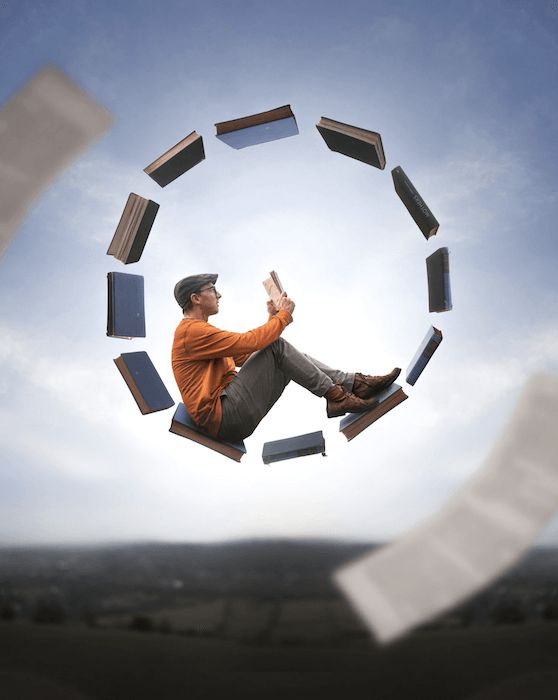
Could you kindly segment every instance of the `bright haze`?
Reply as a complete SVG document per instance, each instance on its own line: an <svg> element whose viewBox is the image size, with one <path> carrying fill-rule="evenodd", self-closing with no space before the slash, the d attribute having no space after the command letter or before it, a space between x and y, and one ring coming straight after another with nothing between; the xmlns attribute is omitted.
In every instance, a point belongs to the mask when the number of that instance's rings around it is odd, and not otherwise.
<svg viewBox="0 0 558 700"><path fill-rule="evenodd" d="M0 543L172 540L206 541L247 537L317 537L377 540L396 537L432 513L483 463L528 375L558 370L557 232L556 164L558 160L558 6L549 0L478 2L237 2L42 3L4 0L0 3L0 101L4 103L47 63L58 66L113 114L115 126L36 201L0 263ZM339 369L377 374L408 365L430 325L441 329L445 340L414 387L404 386L410 398L349 443L338 431L339 419L327 420L324 402L292 384L246 444L248 452L241 465L168 432L173 409L142 417L112 360L122 353L146 349L176 402L180 400L169 363L172 336L181 314L171 292L177 279L198 272L219 272L220 314L210 320L227 330L246 331L266 321L266 295L261 283L273 268L297 306L284 338L302 350ZM108 271L137 273L145 277L147 338L127 341L105 337ZM292 105L300 135L236 151L214 138L214 123L286 105ZM126 267L105 254L130 191L162 205L140 262ZM328 150L315 127L321 115L382 133L387 162L384 172ZM207 159L162 190L141 170L194 129L203 135ZM441 224L437 235L427 242L394 192L389 170L401 164ZM449 247L454 310L437 315L428 313L425 258L441 246ZM320 430L324 432L328 457L312 456L266 466L260 461L263 442ZM541 536L543 542L557 542L556 519Z"/></svg>

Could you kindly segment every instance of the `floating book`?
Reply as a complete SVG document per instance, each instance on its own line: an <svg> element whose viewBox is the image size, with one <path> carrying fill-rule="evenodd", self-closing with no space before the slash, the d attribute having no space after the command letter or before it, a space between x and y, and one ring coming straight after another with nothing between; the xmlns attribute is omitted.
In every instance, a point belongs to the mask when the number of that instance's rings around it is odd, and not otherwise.
<svg viewBox="0 0 558 700"><path fill-rule="evenodd" d="M186 137L159 157L151 164L144 168L144 172L162 187L164 187L184 173L205 159L205 155L202 136L193 131Z"/></svg>
<svg viewBox="0 0 558 700"><path fill-rule="evenodd" d="M270 277L268 278L262 283L266 291L276 307L278 307L281 298L284 291L283 287L275 270L270 272Z"/></svg>
<svg viewBox="0 0 558 700"><path fill-rule="evenodd" d="M399 404L408 398L401 387L394 383L389 387L376 395L376 402L369 411L362 413L348 413L340 422L340 426L339 430L345 435L348 441L355 437L370 425Z"/></svg>
<svg viewBox="0 0 558 700"><path fill-rule="evenodd" d="M428 284L429 306L429 312L442 312L451 310L452 306L449 265L449 251L447 247L441 247L426 259Z"/></svg>
<svg viewBox="0 0 558 700"><path fill-rule="evenodd" d="M381 137L379 133L339 122L328 118L322 117L316 126L330 150L337 152L381 169L385 169L385 156Z"/></svg>
<svg viewBox="0 0 558 700"><path fill-rule="evenodd" d="M140 259L159 207L156 202L144 198L134 193L130 193L126 204L113 238L107 251L107 255L111 255L125 264L134 263Z"/></svg>
<svg viewBox="0 0 558 700"><path fill-rule="evenodd" d="M114 360L116 365L132 394L140 410L143 415L169 408L175 403L166 388L147 353L141 350L140 352L124 353Z"/></svg>
<svg viewBox="0 0 558 700"><path fill-rule="evenodd" d="M537 375L528 380L503 433L483 465L437 513L392 544L384 546L337 570L334 579L380 642L390 642L413 628L452 608L489 585L519 560L558 508L558 471L556 457L558 449L558 377L550 375Z"/></svg>
<svg viewBox="0 0 558 700"><path fill-rule="evenodd" d="M311 433L275 441L266 442L263 447L262 459L265 464L320 453L325 457L325 441L322 431L319 431Z"/></svg>
<svg viewBox="0 0 558 700"><path fill-rule="evenodd" d="M194 423L183 404L179 402L171 423L170 432L171 432L194 441L204 446L214 450L238 462L246 452L246 449L243 441L233 443L220 440L210 435L204 431Z"/></svg>
<svg viewBox="0 0 558 700"><path fill-rule="evenodd" d="M431 326L418 349L407 370L406 380L409 385L414 385L432 356L439 346L443 338L442 332L435 327Z"/></svg>
<svg viewBox="0 0 558 700"><path fill-rule="evenodd" d="M121 338L145 337L144 284L144 276L115 272L109 272L107 276L108 280L108 303L107 336Z"/></svg>
<svg viewBox="0 0 558 700"><path fill-rule="evenodd" d="M238 149L288 137L299 134L296 119L289 104L275 109L245 117L222 122L216 123L216 137L233 148Z"/></svg>
<svg viewBox="0 0 558 700"><path fill-rule="evenodd" d="M41 70L0 109L0 258L4 252L33 201L54 179L65 168L108 129L112 121L111 115L100 105L57 68L50 66Z"/></svg>
<svg viewBox="0 0 558 700"><path fill-rule="evenodd" d="M398 166L391 171L396 192L425 237L427 239L437 233L439 227L439 223L430 210L401 167Z"/></svg>

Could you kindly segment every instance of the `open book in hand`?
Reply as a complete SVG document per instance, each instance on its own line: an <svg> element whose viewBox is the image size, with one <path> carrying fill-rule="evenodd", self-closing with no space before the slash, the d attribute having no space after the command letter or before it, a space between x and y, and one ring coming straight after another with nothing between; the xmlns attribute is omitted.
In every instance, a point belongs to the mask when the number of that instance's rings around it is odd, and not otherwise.
<svg viewBox="0 0 558 700"><path fill-rule="evenodd" d="M270 298L273 302L276 308L278 308L280 299L284 292L284 289L282 285L276 272L271 270L270 277L263 281L263 284Z"/></svg>

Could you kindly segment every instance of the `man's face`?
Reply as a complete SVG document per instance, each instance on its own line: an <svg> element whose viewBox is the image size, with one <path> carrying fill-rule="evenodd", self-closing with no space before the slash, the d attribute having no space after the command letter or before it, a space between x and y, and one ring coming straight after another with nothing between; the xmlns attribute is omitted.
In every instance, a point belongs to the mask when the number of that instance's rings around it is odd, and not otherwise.
<svg viewBox="0 0 558 700"><path fill-rule="evenodd" d="M214 285L207 285L201 289L198 293L200 300L200 307L205 316L217 314L219 309L219 300L221 296L216 289Z"/></svg>

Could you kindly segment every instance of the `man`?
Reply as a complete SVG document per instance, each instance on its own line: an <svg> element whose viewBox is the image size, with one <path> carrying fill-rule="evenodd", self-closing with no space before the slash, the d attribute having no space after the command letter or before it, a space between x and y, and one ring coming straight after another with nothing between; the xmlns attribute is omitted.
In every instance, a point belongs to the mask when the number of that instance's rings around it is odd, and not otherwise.
<svg viewBox="0 0 558 700"><path fill-rule="evenodd" d="M176 329L172 351L172 367L184 404L195 423L215 437L230 441L242 440L250 435L277 400L291 379L316 395L326 397L328 417L341 416L348 412L364 412L370 408L375 394L395 381L400 371L397 367L389 375L377 377L335 370L300 352L279 336L290 322L296 304L284 293L277 308L268 301L269 320L263 325L245 333L223 331L208 323L208 317L218 313L220 295L215 286L218 274L200 274L184 278L177 283L174 290L175 297L183 312L183 318ZM235 367L242 367L237 374Z"/></svg>

